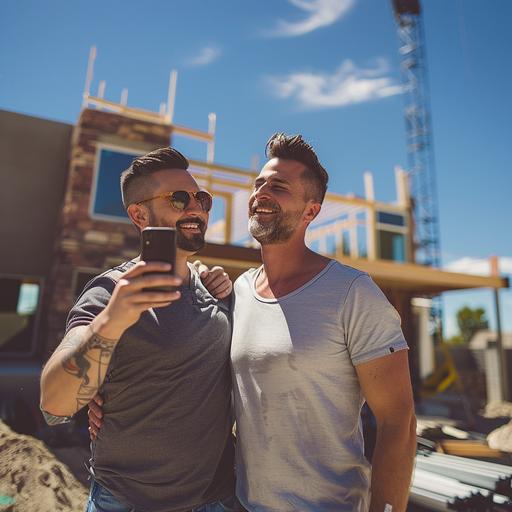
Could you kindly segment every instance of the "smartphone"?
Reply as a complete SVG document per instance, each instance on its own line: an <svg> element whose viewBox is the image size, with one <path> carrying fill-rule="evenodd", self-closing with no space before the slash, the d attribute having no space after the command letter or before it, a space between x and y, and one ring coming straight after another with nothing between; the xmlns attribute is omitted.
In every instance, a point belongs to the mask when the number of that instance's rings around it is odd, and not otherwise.
<svg viewBox="0 0 512 512"><path fill-rule="evenodd" d="M174 275L176 260L176 231L174 228L162 227L147 227L141 231L141 260L148 262L156 261L170 263L172 266L169 274ZM144 291L162 291L167 292L176 290L176 287L168 286L170 287L153 287L144 289Z"/></svg>

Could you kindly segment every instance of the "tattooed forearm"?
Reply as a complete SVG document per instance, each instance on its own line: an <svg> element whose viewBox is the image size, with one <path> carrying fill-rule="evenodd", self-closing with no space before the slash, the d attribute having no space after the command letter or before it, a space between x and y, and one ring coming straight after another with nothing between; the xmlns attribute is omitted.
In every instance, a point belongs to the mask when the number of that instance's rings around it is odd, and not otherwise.
<svg viewBox="0 0 512 512"><path fill-rule="evenodd" d="M110 359L117 343L115 340L110 340L93 333L89 336L84 338L83 334L79 333L76 340L72 338L65 340L67 348L75 347L62 362L63 371L81 380L76 393L76 412L88 403L98 391L104 379Z"/></svg>
<svg viewBox="0 0 512 512"><path fill-rule="evenodd" d="M41 409L46 412L45 417L48 423L53 424L64 422L89 402L99 390L103 383L114 351L119 340L105 338L95 332L94 324L87 326L77 326L69 331L50 358L43 369L41 377Z"/></svg>
<svg viewBox="0 0 512 512"><path fill-rule="evenodd" d="M62 363L64 370L68 373L84 380L85 385L89 385L89 378L88 373L91 367L91 361L96 361L89 352L94 349L99 349L99 359L97 362L110 357L115 347L116 341L107 339L102 337L97 334L92 334L92 336L84 340L82 336L74 343L74 339L68 340L68 347L74 347L75 349Z"/></svg>

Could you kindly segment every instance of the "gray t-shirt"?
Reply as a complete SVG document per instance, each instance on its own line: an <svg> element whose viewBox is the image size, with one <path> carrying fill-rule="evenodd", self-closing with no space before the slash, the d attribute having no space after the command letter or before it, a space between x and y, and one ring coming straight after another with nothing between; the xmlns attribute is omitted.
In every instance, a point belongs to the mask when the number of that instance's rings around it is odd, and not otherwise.
<svg viewBox="0 0 512 512"><path fill-rule="evenodd" d="M250 512L325 511L365 511L369 505L370 466L364 456L360 412L364 401L355 369L355 365L407 348L400 326L399 315L368 275L350 267L331 261L319 274L298 289L278 299L264 299L257 294L254 285L258 270L249 270L236 281L231 355L238 438L236 449L237 497Z"/></svg>
<svg viewBox="0 0 512 512"><path fill-rule="evenodd" d="M183 511L224 498L234 492L234 451L231 433L231 379L229 361L231 327L228 307L211 296L203 286L196 272L191 270L190 286L181 286L182 299L167 307L148 310L142 314L138 322L124 333L113 354L101 392L104 399L104 422L92 450L92 467L96 479L121 501L141 511L154 512ZM67 329L88 324L106 305L118 280L134 263L128 262L95 278L88 284L68 316Z"/></svg>

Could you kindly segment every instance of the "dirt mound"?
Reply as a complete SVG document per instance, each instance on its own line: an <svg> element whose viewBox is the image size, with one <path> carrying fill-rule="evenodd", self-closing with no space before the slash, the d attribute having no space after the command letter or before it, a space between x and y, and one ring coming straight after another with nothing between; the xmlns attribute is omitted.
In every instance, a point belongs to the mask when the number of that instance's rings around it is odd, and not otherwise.
<svg viewBox="0 0 512 512"><path fill-rule="evenodd" d="M42 442L29 436L18 434L9 429L6 425L0 422L0 509L4 512L72 512L84 510L87 497L87 490L78 482L65 465L58 461Z"/></svg>

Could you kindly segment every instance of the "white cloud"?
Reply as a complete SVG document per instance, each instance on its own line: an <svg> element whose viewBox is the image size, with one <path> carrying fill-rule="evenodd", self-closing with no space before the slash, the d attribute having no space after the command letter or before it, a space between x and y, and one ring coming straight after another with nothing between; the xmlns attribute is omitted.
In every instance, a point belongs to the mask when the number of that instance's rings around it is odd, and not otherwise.
<svg viewBox="0 0 512 512"><path fill-rule="evenodd" d="M287 0L292 4L303 11L307 12L307 17L302 20L294 22L279 19L275 28L266 33L266 35L277 37L284 37L299 36L313 31L319 28L333 24L347 13L355 3L355 0Z"/></svg>
<svg viewBox="0 0 512 512"><path fill-rule="evenodd" d="M464 257L445 265L445 269L450 271L464 273L489 276L491 272L490 263L488 259L484 259L467 257ZM512 257L500 257L498 265L500 274L512 274Z"/></svg>
<svg viewBox="0 0 512 512"><path fill-rule="evenodd" d="M216 46L210 45L202 48L198 54L188 60L188 65L194 67L204 66L210 64L219 58L221 54L221 50Z"/></svg>
<svg viewBox="0 0 512 512"><path fill-rule="evenodd" d="M333 74L325 73L299 72L281 76L268 77L267 80L274 94L281 98L294 98L301 107L312 109L342 107L352 104L370 101L402 93L402 87L387 75L388 67L384 59L378 59L375 66L365 69L359 68L350 60L345 60Z"/></svg>

